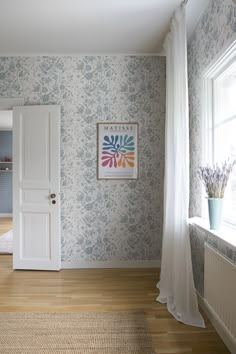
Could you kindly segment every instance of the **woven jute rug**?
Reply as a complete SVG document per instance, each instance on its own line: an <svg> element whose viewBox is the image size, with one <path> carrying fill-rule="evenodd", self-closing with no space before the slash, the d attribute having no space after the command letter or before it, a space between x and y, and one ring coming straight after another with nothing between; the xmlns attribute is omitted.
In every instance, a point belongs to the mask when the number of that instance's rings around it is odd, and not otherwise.
<svg viewBox="0 0 236 354"><path fill-rule="evenodd" d="M144 314L140 312L127 312L91 313L0 313L0 354L20 354L56 353L101 354L155 354L152 348L152 342L148 330Z"/></svg>

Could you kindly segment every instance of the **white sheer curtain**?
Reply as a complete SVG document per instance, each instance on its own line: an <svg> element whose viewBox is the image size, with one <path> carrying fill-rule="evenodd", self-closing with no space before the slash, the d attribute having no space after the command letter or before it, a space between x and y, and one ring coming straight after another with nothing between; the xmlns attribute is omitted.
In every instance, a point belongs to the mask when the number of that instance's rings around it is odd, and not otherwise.
<svg viewBox="0 0 236 354"><path fill-rule="evenodd" d="M165 169L164 212L163 244L162 249L161 278L157 286L160 290L160 294L156 300L162 303L167 303L168 310L177 320L190 325L204 327L204 321L198 309L197 299L193 279L191 256L188 221L189 193L189 135L188 96L187 73L187 53L186 34L185 7L183 5L175 14L172 20L170 33L167 36L164 45L166 51L167 65L167 90L166 115Z"/></svg>

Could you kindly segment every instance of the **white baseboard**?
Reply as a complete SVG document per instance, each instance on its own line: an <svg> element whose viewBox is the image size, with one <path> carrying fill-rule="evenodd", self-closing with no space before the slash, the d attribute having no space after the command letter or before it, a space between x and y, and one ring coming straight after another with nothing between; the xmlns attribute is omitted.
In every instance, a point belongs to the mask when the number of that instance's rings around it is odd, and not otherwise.
<svg viewBox="0 0 236 354"><path fill-rule="evenodd" d="M77 261L62 261L62 269L70 269L91 268L160 268L161 262L160 260L150 260L124 261L115 260L113 261L89 261L79 260Z"/></svg>
<svg viewBox="0 0 236 354"><path fill-rule="evenodd" d="M215 312L207 302L199 293L197 290L198 301L200 306L206 314L216 331L219 335L225 344L226 346L232 354L236 353L236 342L234 338L225 326L224 324Z"/></svg>
<svg viewBox="0 0 236 354"><path fill-rule="evenodd" d="M0 213L0 218L7 217L11 217L14 215L11 213Z"/></svg>

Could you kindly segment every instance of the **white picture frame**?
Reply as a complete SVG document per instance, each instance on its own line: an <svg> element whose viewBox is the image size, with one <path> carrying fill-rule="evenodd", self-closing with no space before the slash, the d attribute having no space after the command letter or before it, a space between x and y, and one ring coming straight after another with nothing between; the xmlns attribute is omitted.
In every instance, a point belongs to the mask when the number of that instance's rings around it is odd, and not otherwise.
<svg viewBox="0 0 236 354"><path fill-rule="evenodd" d="M138 123L97 123L97 178L100 180L104 179L121 180L133 180L138 179L138 134L139 128Z"/></svg>

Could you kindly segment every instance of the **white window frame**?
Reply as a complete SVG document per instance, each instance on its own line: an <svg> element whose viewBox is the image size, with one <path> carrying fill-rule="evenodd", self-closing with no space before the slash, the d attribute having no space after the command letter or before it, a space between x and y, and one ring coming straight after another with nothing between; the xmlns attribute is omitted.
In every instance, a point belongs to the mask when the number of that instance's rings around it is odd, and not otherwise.
<svg viewBox="0 0 236 354"><path fill-rule="evenodd" d="M202 110L201 115L201 125L202 145L202 164L210 163L214 163L214 136L212 136L212 129L213 131L215 113L214 110L215 106L214 99L217 99L217 92L215 83L217 79L218 79L227 72L227 71L236 60L236 35L234 35L214 61L207 67L203 73L202 77L201 90L202 94L201 101ZM202 197L202 215L204 218L207 214L207 204L205 198ZM226 223L233 224L235 227L236 225L235 221L225 220Z"/></svg>

